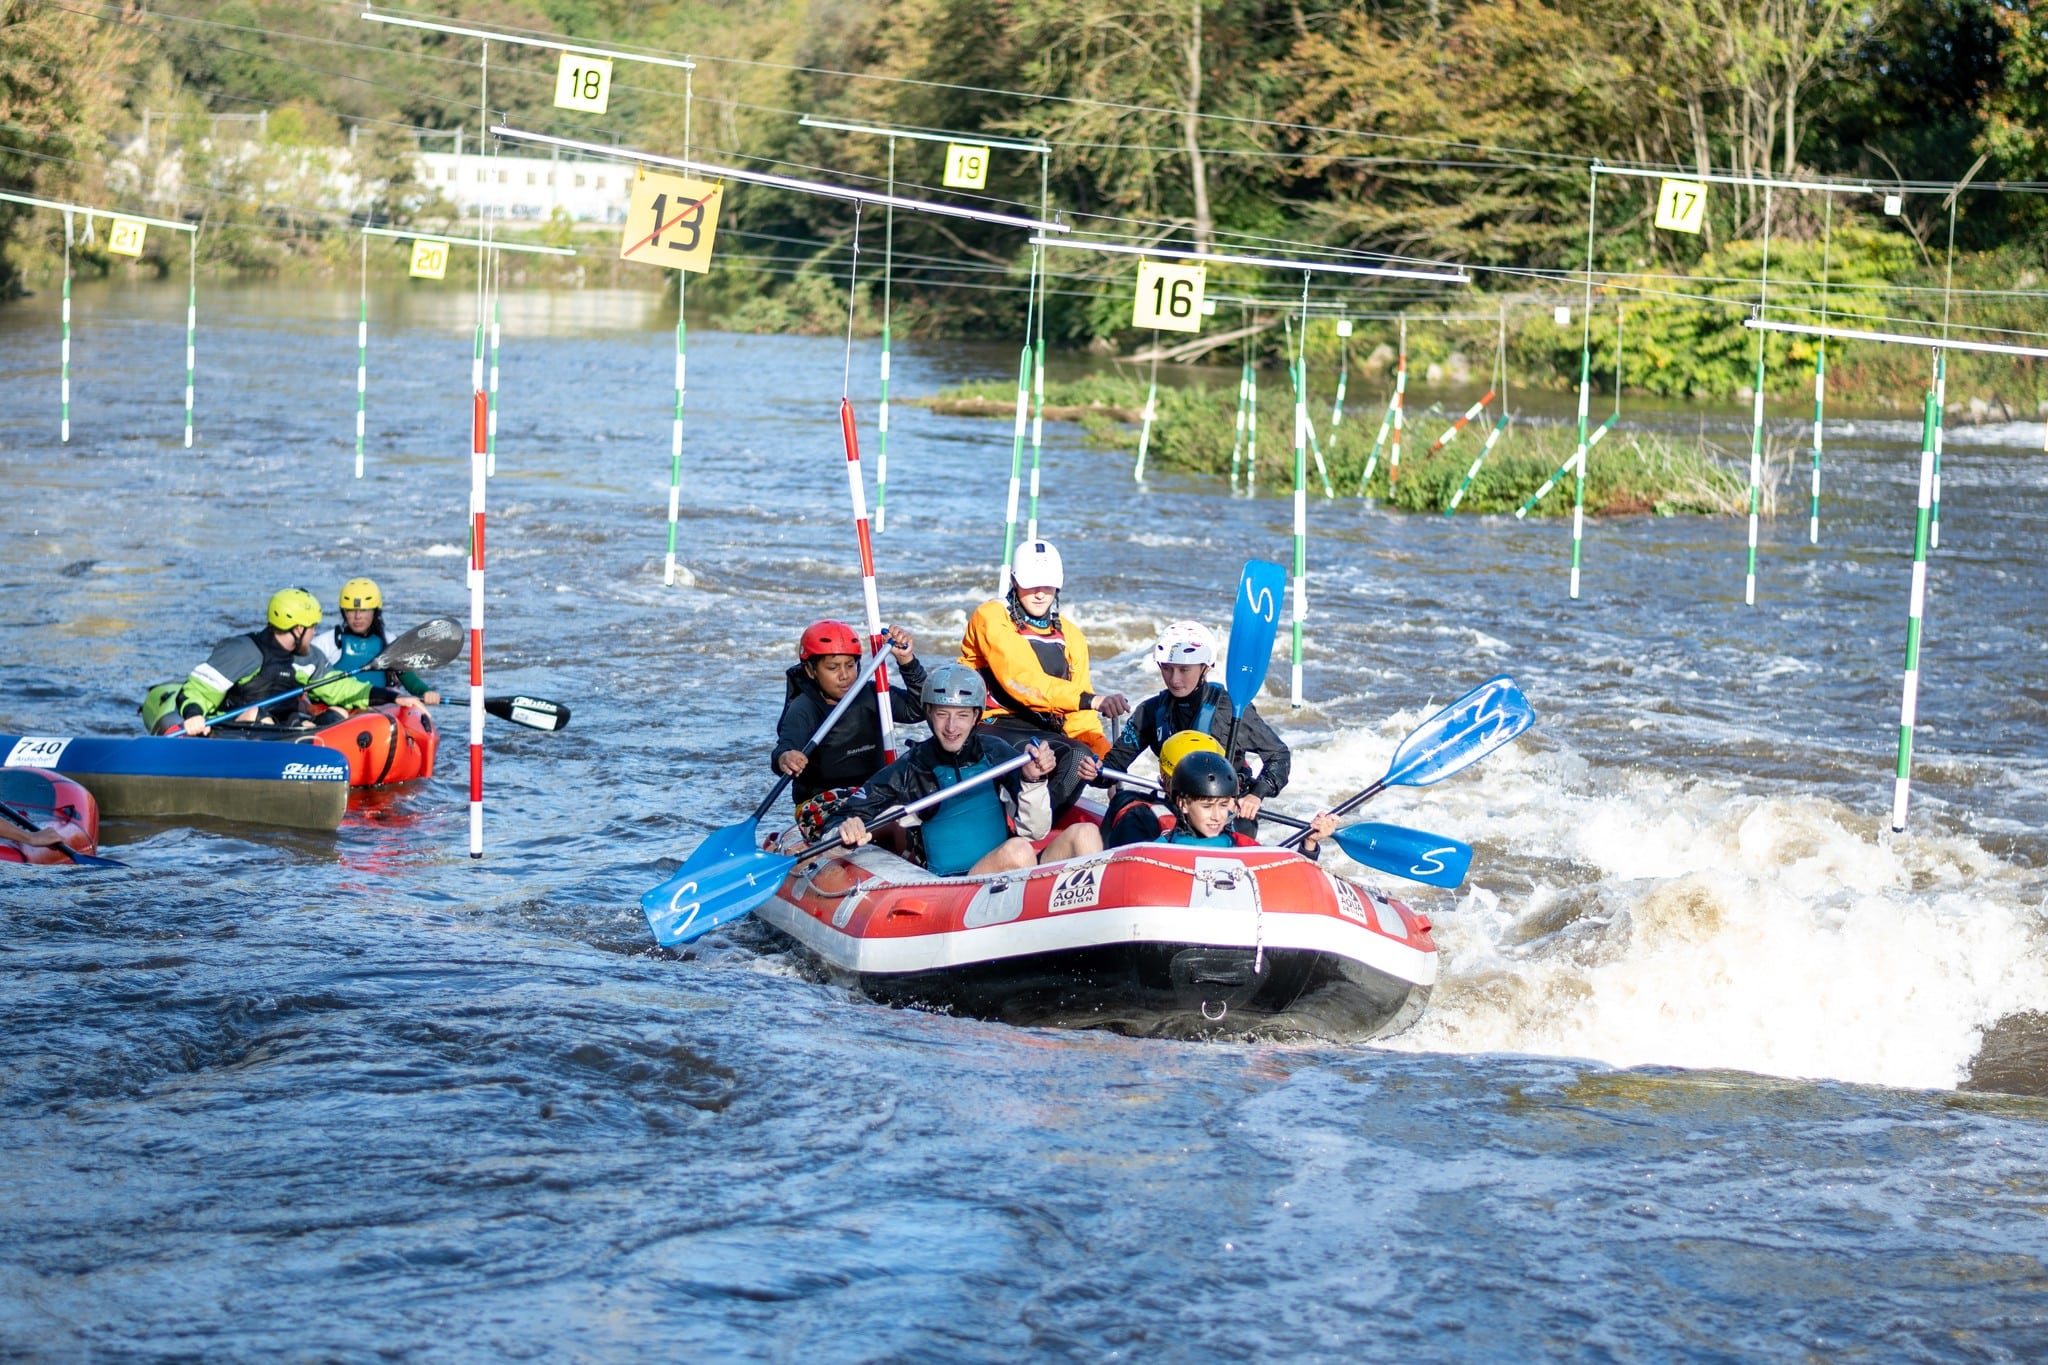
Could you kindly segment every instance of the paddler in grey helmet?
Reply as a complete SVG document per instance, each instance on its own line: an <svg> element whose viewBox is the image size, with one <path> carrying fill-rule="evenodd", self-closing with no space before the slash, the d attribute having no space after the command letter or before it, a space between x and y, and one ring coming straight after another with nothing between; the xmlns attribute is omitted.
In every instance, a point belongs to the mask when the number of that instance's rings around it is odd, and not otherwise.
<svg viewBox="0 0 2048 1365"><path fill-rule="evenodd" d="M1092 824L1076 824L1052 839L1041 856L1033 845L1050 831L1053 815L1046 781L1058 764L1051 745L1040 738L1024 745L1029 761L1018 770L942 802L925 813L920 827L926 868L939 875L980 874L1019 869L1101 851L1100 831ZM864 823L885 811L954 786L1018 755L1019 750L978 725L988 695L977 672L960 664L942 664L928 674L921 700L933 734L873 777L837 811L839 837L849 847L867 843L872 837Z"/></svg>

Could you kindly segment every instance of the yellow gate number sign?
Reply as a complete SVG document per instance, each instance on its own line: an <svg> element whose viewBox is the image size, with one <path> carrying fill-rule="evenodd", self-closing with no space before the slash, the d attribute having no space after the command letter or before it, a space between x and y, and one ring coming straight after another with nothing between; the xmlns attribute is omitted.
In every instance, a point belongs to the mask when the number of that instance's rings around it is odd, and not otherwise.
<svg viewBox="0 0 2048 1365"><path fill-rule="evenodd" d="M723 186L662 174L644 174L633 181L622 241L621 258L701 274L710 269Z"/></svg>
<svg viewBox="0 0 2048 1365"><path fill-rule="evenodd" d="M564 53L561 58L554 100L555 107L602 114L606 112L612 65L610 59L590 57L574 53Z"/></svg>
<svg viewBox="0 0 2048 1365"><path fill-rule="evenodd" d="M1206 266L1140 261L1133 315L1133 326L1187 332L1200 331Z"/></svg>
<svg viewBox="0 0 2048 1365"><path fill-rule="evenodd" d="M138 258L143 249L146 233L146 224L134 219L117 217L112 222L107 239L107 250L112 253Z"/></svg>
<svg viewBox="0 0 2048 1365"><path fill-rule="evenodd" d="M415 239L409 271L411 277L440 280L445 278L449 248L446 243L421 239Z"/></svg>
<svg viewBox="0 0 2048 1365"><path fill-rule="evenodd" d="M980 189L985 187L990 150L987 146L972 144L948 143L942 186L954 188Z"/></svg>
<svg viewBox="0 0 2048 1365"><path fill-rule="evenodd" d="M1699 182L1666 178L1661 183L1654 226L1662 229L1697 234L1702 230L1706 201L1706 186Z"/></svg>

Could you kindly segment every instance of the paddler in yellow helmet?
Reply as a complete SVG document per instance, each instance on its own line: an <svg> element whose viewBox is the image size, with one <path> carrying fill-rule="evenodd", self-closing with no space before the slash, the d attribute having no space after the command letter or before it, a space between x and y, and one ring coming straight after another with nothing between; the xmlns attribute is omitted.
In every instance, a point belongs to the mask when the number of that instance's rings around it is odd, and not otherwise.
<svg viewBox="0 0 2048 1365"><path fill-rule="evenodd" d="M378 583L367 577L354 577L342 586L339 596L340 623L316 634L311 645L320 662L319 673L352 673L369 663L389 645L382 613L383 599ZM392 670L380 675L360 674L314 688L310 694L323 704L349 710L396 701L400 706L437 705L442 698L414 672Z"/></svg>
<svg viewBox="0 0 2048 1365"><path fill-rule="evenodd" d="M1094 777L1110 744L1104 725L1128 713L1131 705L1122 694L1093 691L1087 641L1078 625L1062 618L1058 602L1064 579L1062 556L1049 541L1030 539L1016 548L1005 597L983 603L969 619L958 662L979 674L988 690L983 725L1016 748L1038 739L1048 740L1060 761L1048 784L1055 816L1072 804L1082 785Z"/></svg>
<svg viewBox="0 0 2048 1365"><path fill-rule="evenodd" d="M183 683L164 683L152 688L143 705L144 723L154 734L166 734L181 728L189 735L210 734L209 717L270 723L301 722L298 697L267 709L261 705L266 699L299 688L316 676L317 662L311 651L311 639L323 616L318 601L302 588L285 588L269 598L265 628L229 637L216 644L207 659L193 669Z"/></svg>

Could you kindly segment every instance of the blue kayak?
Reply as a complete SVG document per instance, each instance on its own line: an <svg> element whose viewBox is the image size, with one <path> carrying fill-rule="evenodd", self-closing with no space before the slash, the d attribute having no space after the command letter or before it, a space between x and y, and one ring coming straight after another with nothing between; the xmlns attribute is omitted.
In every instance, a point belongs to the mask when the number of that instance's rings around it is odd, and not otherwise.
<svg viewBox="0 0 2048 1365"><path fill-rule="evenodd" d="M103 816L128 817L192 816L311 829L335 830L347 808L349 767L344 756L315 744L208 738L139 737L123 738L0 735L0 766L47 768L74 778L92 794Z"/></svg>

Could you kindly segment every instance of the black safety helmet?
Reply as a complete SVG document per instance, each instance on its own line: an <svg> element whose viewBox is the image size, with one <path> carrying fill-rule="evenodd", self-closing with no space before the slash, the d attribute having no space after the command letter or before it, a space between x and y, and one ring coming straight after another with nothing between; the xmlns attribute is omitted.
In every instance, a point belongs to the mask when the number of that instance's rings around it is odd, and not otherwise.
<svg viewBox="0 0 2048 1365"><path fill-rule="evenodd" d="M1184 756L1174 767L1171 780L1171 795L1180 798L1236 797L1239 793L1237 776L1224 756L1214 753L1197 751Z"/></svg>

